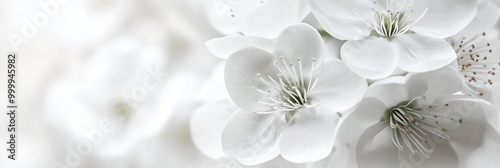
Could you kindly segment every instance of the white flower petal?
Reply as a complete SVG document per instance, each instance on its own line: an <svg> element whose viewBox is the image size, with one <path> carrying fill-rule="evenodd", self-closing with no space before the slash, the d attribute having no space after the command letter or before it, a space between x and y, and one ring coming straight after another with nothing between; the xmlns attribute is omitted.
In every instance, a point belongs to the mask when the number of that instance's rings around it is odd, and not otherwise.
<svg viewBox="0 0 500 168"><path fill-rule="evenodd" d="M425 73L420 73L409 76L407 82L408 89L411 90L418 88L417 90L425 90L424 94L427 100L428 101L432 101L436 98L441 96L450 95L455 93L461 90L462 86L461 76L459 74L457 70L451 67L447 66L438 70ZM422 95L415 94L413 96L420 96ZM422 88L426 86L427 89Z"/></svg>
<svg viewBox="0 0 500 168"><path fill-rule="evenodd" d="M476 149L482 145L483 140L485 137L485 132L488 125L485 121L486 119L483 112L479 111L474 111L474 114L470 114L472 111L463 111L463 109L457 107L464 107L456 104L463 102L460 102L455 101L447 103L452 107L456 107L449 109L455 110L459 110L463 113L469 113L470 117L464 117L463 122L456 130L450 130L447 134L451 137L450 142L454 147L457 152L465 155L469 154ZM487 128L493 130L489 127Z"/></svg>
<svg viewBox="0 0 500 168"><path fill-rule="evenodd" d="M226 156L233 157L250 165L258 164L270 160L278 155L274 148L278 145L279 138L286 124L284 117L280 113L264 114L259 114L252 112L240 110L232 116L226 125L222 134L222 147Z"/></svg>
<svg viewBox="0 0 500 168"><path fill-rule="evenodd" d="M458 158L454 151L446 141L439 143L435 142L435 146L436 148L429 160L420 154L414 155L408 150L399 152L399 149L394 144L391 139L391 132L392 130L387 122L379 122L366 129L360 138L356 147L356 157L357 167L362 168L375 168L398 167L450 167L448 168L458 167Z"/></svg>
<svg viewBox="0 0 500 168"><path fill-rule="evenodd" d="M235 52L245 48L249 48L253 47L262 49L271 52L275 43L271 40L267 39L258 37L240 36L227 36L220 38L216 38L206 42L206 46L209 52L218 57L226 60L229 56Z"/></svg>
<svg viewBox="0 0 500 168"><path fill-rule="evenodd" d="M492 147L498 149L499 149L498 140L500 137L497 131L498 127L498 114L491 104L484 100L457 95L441 97L434 101L435 104L448 104L447 108L442 111L446 112L451 111L450 116L456 115L460 115L463 119L460 125L452 129L447 133L450 137L449 143L458 156L462 166L468 167L474 165L481 165L477 163L482 160L485 163L500 158L500 154L493 154L490 152ZM489 141L491 141L496 139L496 143L484 143ZM493 155L488 155L489 152Z"/></svg>
<svg viewBox="0 0 500 168"><path fill-rule="evenodd" d="M323 105L328 106L331 110L336 112L345 110L353 106L360 101L363 97L367 89L367 83L365 79L359 76L350 70L342 61L338 60L331 60L326 62L322 68L316 87L312 90L310 94L311 102L314 104L319 104Z"/></svg>
<svg viewBox="0 0 500 168"><path fill-rule="evenodd" d="M463 142L450 142L450 144L457 153L463 167L475 167L479 165L483 167L494 167L498 166L498 161L500 158L500 153L498 152L500 149L500 135L492 129L487 126L483 135L480 135L482 141L480 145L471 147L463 144ZM468 136L473 137L474 135ZM468 135L467 133L463 135Z"/></svg>
<svg viewBox="0 0 500 168"><path fill-rule="evenodd" d="M371 97L366 97L355 107L352 112L347 112L340 120L337 129L335 137L334 151L331 157L332 160L337 160L336 162L331 164L332 166L349 167L356 167L356 146L359 139L363 132L367 129L380 122L380 118L387 109L387 107L380 101L376 99Z"/></svg>
<svg viewBox="0 0 500 168"><path fill-rule="evenodd" d="M246 165L254 165L263 163L264 164L272 164L272 161L277 159L280 153L279 145L275 145L267 152L259 156L248 158L239 158L237 159L241 164Z"/></svg>
<svg viewBox="0 0 500 168"><path fill-rule="evenodd" d="M268 74L274 77L278 74L273 65L275 58L275 56L268 52L255 48L246 48L235 53L228 58L224 72L226 87L231 98L240 108L249 111L259 112L272 110L269 106L258 103L255 101L261 101L268 102L268 95L258 91L257 88L266 91L270 90L270 86L267 85L259 79L257 74L259 73L261 77L267 79Z"/></svg>
<svg viewBox="0 0 500 168"><path fill-rule="evenodd" d="M332 0L312 0L310 4L312 13L314 14L326 32L327 31L332 36L341 40L359 40L367 38L373 30L362 21L370 21L374 18L371 12L372 5L367 1L352 0L348 1Z"/></svg>
<svg viewBox="0 0 500 168"><path fill-rule="evenodd" d="M214 67L210 76L200 87L199 92L195 94L195 99L207 102L216 100L229 99L231 98L227 92L227 91L224 80L224 76L225 62L221 62Z"/></svg>
<svg viewBox="0 0 500 168"><path fill-rule="evenodd" d="M330 59L336 59L340 60L341 59L340 54L341 48L345 42L334 38L330 38L325 42L326 52L326 57L325 61L329 60Z"/></svg>
<svg viewBox="0 0 500 168"><path fill-rule="evenodd" d="M443 141L445 142L437 143L437 142L435 151L432 153L431 158L424 160L421 162L414 163L413 166L429 167L452 168L460 167L461 165L460 161L457 154L458 154L450 144L449 142ZM407 156L408 160L407 161L411 164L411 160L409 156ZM420 158L425 159L422 155Z"/></svg>
<svg viewBox="0 0 500 168"><path fill-rule="evenodd" d="M475 16L477 11L477 0L442 0L438 1L432 0L419 0L414 2L414 6L413 4L412 9L414 12L409 20L414 20L419 17L423 13L426 7L428 10L423 17L409 29L412 30L418 34L428 37L437 38L444 38L452 36L456 34L467 26L472 20Z"/></svg>
<svg viewBox="0 0 500 168"><path fill-rule="evenodd" d="M196 110L193 115L190 121L190 128L192 139L197 148L204 154L213 159L218 159L224 156L222 149L221 137L224 127L226 123L232 115L237 109L237 106L229 100L221 100L206 104Z"/></svg>
<svg viewBox="0 0 500 168"><path fill-rule="evenodd" d="M336 139L335 138L335 143L332 152L328 158L328 162L326 167L356 167L356 163L355 159L354 152L351 152L351 146L347 143L341 143Z"/></svg>
<svg viewBox="0 0 500 168"><path fill-rule="evenodd" d="M500 18L500 8L490 0L479 0L477 13L475 17L470 24L461 31L456 35L454 37L458 40L460 37L465 36L470 38L480 33L493 29L495 25L498 21Z"/></svg>
<svg viewBox="0 0 500 168"><path fill-rule="evenodd" d="M324 62L325 47L324 42L317 30L309 25L305 24L299 24L297 25L291 26L284 30L278 37L275 45L274 54L278 56L283 56L286 62L295 64L298 60L296 59L300 58L302 62L302 68L307 72L311 67L314 58L316 61L316 65L321 64Z"/></svg>
<svg viewBox="0 0 500 168"><path fill-rule="evenodd" d="M358 141L356 145L356 159L357 167L361 168L376 167L398 167L398 163L400 163L398 159L398 148L392 143L391 136L391 130L388 122L378 122L364 130Z"/></svg>
<svg viewBox="0 0 500 168"><path fill-rule="evenodd" d="M420 154L414 155L408 150L399 152L399 150L394 144L391 139L391 130L387 122L382 122L374 125L366 130L358 143L357 152L357 164L359 168L376 168L399 167L442 167L451 168L458 167L459 161L455 151L450 146L448 142L435 143L436 150L432 154L431 158L427 159Z"/></svg>
<svg viewBox="0 0 500 168"><path fill-rule="evenodd" d="M330 154L333 146L335 130L339 117L335 112L323 106L318 106L313 108L308 108L297 111L291 122L284 131L279 143L282 157L287 160L298 163L317 161L324 158Z"/></svg>
<svg viewBox="0 0 500 168"><path fill-rule="evenodd" d="M479 98L493 102L495 101L495 96L499 95L495 93L495 88L499 86L486 84L482 82L472 82L474 81L469 82L470 79L463 78L463 88L462 92L466 95L471 95L471 96ZM491 80L495 82L499 80Z"/></svg>
<svg viewBox="0 0 500 168"><path fill-rule="evenodd" d="M344 62L349 68L359 75L366 78L371 79L378 79L382 78L387 77L393 73L397 66L399 61L399 58L397 50L397 46L392 42L385 38L371 37L365 40L353 41L348 41L342 46L341 51L341 57Z"/></svg>
<svg viewBox="0 0 500 168"><path fill-rule="evenodd" d="M280 34L283 30L291 25L297 24L301 22L307 15L310 11L307 5L307 1L299 0L289 0L285 1L277 0L269 0L260 7L252 11L245 17L239 25L240 30L247 36L254 36L270 38L274 38Z"/></svg>
<svg viewBox="0 0 500 168"><path fill-rule="evenodd" d="M366 94L366 97L372 97L377 99L384 103L387 107L391 107L396 105L403 101L406 101L412 98L405 83L406 82L406 78L401 76L394 76L396 77L391 77L379 80L374 83L370 85ZM421 85L425 87L428 85ZM426 89L426 87L424 91L428 90Z"/></svg>
<svg viewBox="0 0 500 168"><path fill-rule="evenodd" d="M376 123L380 122L381 118L385 113L388 108L384 103L376 98L372 97L365 97L355 108L351 109L353 111L346 114L346 115L341 118L345 117L345 121L343 121L340 127L339 125L337 138L344 139L340 132L346 133L351 132L355 135L357 131L360 135L362 131ZM342 131L341 127L348 129ZM345 141L351 143L353 141Z"/></svg>
<svg viewBox="0 0 500 168"><path fill-rule="evenodd" d="M207 5L208 19L211 24L215 29L224 34L231 34L241 31L237 29L239 25L248 14L262 6L261 1L252 1L230 0L208 0Z"/></svg>
<svg viewBox="0 0 500 168"><path fill-rule="evenodd" d="M454 50L449 43L444 40L440 39L435 39L414 34L405 34L395 38L394 41L398 43L400 52L399 67L403 70L411 72L423 72L435 70L443 67L449 64L456 59L456 54Z"/></svg>
<svg viewBox="0 0 500 168"><path fill-rule="evenodd" d="M446 141L436 142L432 141L435 145L435 149L430 159L426 159L423 155L419 154L415 155L408 150L401 151L396 147L391 139L392 137L391 132L393 131L389 126L389 122L379 122L368 128L364 131L357 144L356 149L356 160L358 168L375 168L398 167L450 167L450 168L458 166L458 158L454 151Z"/></svg>
<svg viewBox="0 0 500 168"><path fill-rule="evenodd" d="M450 111L457 113L464 117L464 120L476 121L480 120L480 122L486 123L490 124L488 125L500 134L500 120L499 115L495 107L489 102L485 100L461 95L452 95L450 96L444 96L440 97L433 102L439 104L449 104Z"/></svg>

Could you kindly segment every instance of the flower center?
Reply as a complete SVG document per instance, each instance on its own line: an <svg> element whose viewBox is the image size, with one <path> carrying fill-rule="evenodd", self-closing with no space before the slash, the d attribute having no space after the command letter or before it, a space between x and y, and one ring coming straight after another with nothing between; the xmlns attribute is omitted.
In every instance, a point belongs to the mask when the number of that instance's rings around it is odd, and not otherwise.
<svg viewBox="0 0 500 168"><path fill-rule="evenodd" d="M485 40L486 33L484 32L481 34L476 35L469 39L465 36L453 42L453 46L457 54L457 59L458 65L460 72L464 77L465 81L469 83L470 85L465 85L464 90L467 94L477 96L483 96L484 93L473 88L471 89L472 85L493 85L493 79L496 73L496 68L500 66L499 60L494 58L492 54L493 51L490 43Z"/></svg>
<svg viewBox="0 0 500 168"><path fill-rule="evenodd" d="M450 128L455 128L461 124L463 119L457 115L451 116L454 113L448 113L446 109L450 104L438 105L429 105L423 106L416 103L417 98L408 102L403 102L389 110L386 114L390 124L390 128L392 128L392 141L400 151L408 149L414 154L418 152L422 154L427 158L430 158L430 154L433 153L435 144L430 142L435 137L446 140L450 139L446 133Z"/></svg>
<svg viewBox="0 0 500 168"><path fill-rule="evenodd" d="M318 74L313 81L313 70L315 66L315 58L312 59L312 65L309 74L304 74L302 62L300 58L297 58L296 64L286 61L283 56L280 56L280 60L274 62L274 67L280 72L275 76L268 75L263 77L260 73L257 73L257 78L267 86L268 90L264 90L254 87L257 91L268 96L268 101L256 101L256 103L267 105L274 109L270 112L278 111L287 112L287 120L292 118L296 110L306 106L310 106L308 98L310 90L313 90L319 78Z"/></svg>
<svg viewBox="0 0 500 168"><path fill-rule="evenodd" d="M405 33L409 31L410 27L423 17L427 11L427 7L421 16L413 22L408 20L413 12L411 5L413 4L413 0L402 0L404 1L396 0L386 0L386 9L379 10L374 7L372 9L374 17L372 25L371 23L365 21L365 23L381 36L388 38L391 38ZM376 4L376 2L373 3Z"/></svg>
<svg viewBox="0 0 500 168"><path fill-rule="evenodd" d="M113 100L111 110L120 118L125 119L131 116L132 111L133 113L131 105L127 102L121 99L115 99L117 100Z"/></svg>

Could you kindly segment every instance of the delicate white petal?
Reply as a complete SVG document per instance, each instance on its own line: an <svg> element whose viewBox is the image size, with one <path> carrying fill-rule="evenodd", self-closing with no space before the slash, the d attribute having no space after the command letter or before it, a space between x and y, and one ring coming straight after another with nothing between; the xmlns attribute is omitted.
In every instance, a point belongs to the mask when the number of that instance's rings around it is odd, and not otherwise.
<svg viewBox="0 0 500 168"><path fill-rule="evenodd" d="M335 130L339 117L335 112L323 106L318 106L313 108L308 108L297 111L291 122L284 131L279 143L282 157L287 160L298 163L317 161L324 158L330 154L333 144Z"/></svg>
<svg viewBox="0 0 500 168"><path fill-rule="evenodd" d="M477 167L479 164L483 167L494 167L498 166L498 161L500 158L500 153L498 152L500 149L500 135L492 129L487 126L484 134L478 136L482 139L480 146L474 146L471 149L470 146L464 145L460 142L454 143L456 142L450 142L450 144L454 149L458 155L460 161L461 161L460 165L464 167ZM473 137L474 135L468 136ZM468 135L467 133L463 135Z"/></svg>
<svg viewBox="0 0 500 168"><path fill-rule="evenodd" d="M226 155L230 157L234 157L239 160L243 161L247 164L258 164L270 160L278 155L274 148L277 146L283 129L286 125L286 122L283 116L278 113L266 114L259 114L252 112L240 110L232 116L226 125L222 134L222 147Z"/></svg>
<svg viewBox="0 0 500 168"><path fill-rule="evenodd" d="M391 139L391 132L392 130L387 122L380 122L367 129L363 134L358 143L356 156L358 168L376 168L399 167L444 167L451 168L458 167L458 158L454 151L446 141L435 143L435 148L436 148L432 154L431 158L427 159L420 154L414 155L408 150L401 151L395 146Z"/></svg>
<svg viewBox="0 0 500 168"><path fill-rule="evenodd" d="M236 25L236 20L231 17L231 13L230 12L231 6L228 5L222 2L219 2L222 0L213 0L209 2L207 2L207 9L206 7L207 12L208 20L212 26L214 28L218 31L223 34L231 34L237 32L238 32Z"/></svg>
<svg viewBox="0 0 500 168"><path fill-rule="evenodd" d="M346 124L345 126L343 125L340 127L353 128L345 130L348 132L356 132L356 130L361 131L360 133L365 129L374 124L380 122L381 118L385 113L388 108L384 103L376 98L372 97L366 97L355 107L351 113L346 114L346 120L341 124ZM341 128L338 128L339 133L342 132ZM339 134L337 137L343 139Z"/></svg>
<svg viewBox="0 0 500 168"><path fill-rule="evenodd" d="M462 155L468 155L473 151L481 146L484 139L486 135L485 134L486 128L491 129L487 124L486 119L482 111L474 111L473 115L470 114L472 111L463 111L463 107L457 104L456 100L455 102L447 102L452 106L457 106L462 107L461 109L456 107L450 110L461 110L462 113L468 112L469 117L464 117L462 124L454 130L450 130L447 134L451 137L450 142L454 147L456 151Z"/></svg>
<svg viewBox="0 0 500 168"><path fill-rule="evenodd" d="M461 77L456 69L448 66L438 70L425 73L414 74L408 75L407 85L410 90L412 90L415 88L421 88L420 90L425 91L425 93L419 92L420 94L423 93L428 101L432 101L436 98L441 96L450 95L455 93L461 90L462 86ZM413 97L422 96L418 94L413 94ZM423 88L425 85L427 89Z"/></svg>
<svg viewBox="0 0 500 168"><path fill-rule="evenodd" d="M224 34L232 34L240 31L238 27L247 15L248 15L253 11L257 9L262 6L262 1L251 1L245 0L247 1L235 0L208 0L207 7L208 19L211 24L215 29Z"/></svg>
<svg viewBox="0 0 500 168"><path fill-rule="evenodd" d="M373 15L371 13L371 9L372 7L369 1L362 1L352 0L348 1L332 0L312 0L310 4L311 4L311 10L318 20L324 29L330 34L336 38L343 40L359 40L367 38L370 34L372 30L363 20L369 22L373 19Z"/></svg>
<svg viewBox="0 0 500 168"><path fill-rule="evenodd" d="M204 154L214 159L218 159L224 155L222 150L221 137L224 127L226 123L234 112L237 110L237 106L229 100L222 100L206 104L196 110L193 115L190 121L190 126L191 136L194 143L199 150Z"/></svg>
<svg viewBox="0 0 500 168"><path fill-rule="evenodd" d="M441 141L443 142L436 142L436 148L429 159L425 159L425 157L420 155L421 156L414 156L414 158L410 158L409 156L406 156L407 160L406 164L411 164L416 167L418 166L425 167L456 168L461 166L460 159L458 156L458 154L450 144L450 143L446 141ZM416 162L417 159L422 159L422 161Z"/></svg>
<svg viewBox="0 0 500 168"><path fill-rule="evenodd" d="M471 81L469 82L470 79L463 78L463 88L462 92L466 95L468 95L486 100L491 101L489 102L494 102L495 96L497 96L494 91L496 86L487 84L480 82L475 82ZM493 80L491 81L495 82L497 81Z"/></svg>
<svg viewBox="0 0 500 168"><path fill-rule="evenodd" d="M258 37L240 36L227 36L220 38L216 38L206 42L206 46L209 52L216 56L221 58L226 59L235 52L245 48L249 48L253 47L262 49L271 52L274 44L272 40L267 39Z"/></svg>
<svg viewBox="0 0 500 168"><path fill-rule="evenodd" d="M440 97L435 101L435 104L448 104L447 108L443 110L446 114L447 111L449 116L458 115L463 118L461 124L456 126L447 133L450 137L449 142L455 152L458 156L462 166L468 165L470 166L474 165L484 165L477 163L481 160L488 162L500 158L500 154L493 154L489 152L493 146L493 148L499 149L498 140L500 137L497 131L498 129L498 114L491 104L485 100L472 98L463 96L454 95L452 96ZM495 144L490 142L496 139ZM489 141L490 143L484 143Z"/></svg>
<svg viewBox="0 0 500 168"><path fill-rule="evenodd" d="M302 67L305 71L310 70L314 58L316 61L316 65L323 63L324 59L325 49L324 42L317 30L309 25L305 24L299 24L297 25L291 26L284 30L278 37L275 45L274 54L278 56L283 56L286 62L290 63L297 64L299 57L302 62Z"/></svg>
<svg viewBox="0 0 500 168"><path fill-rule="evenodd" d="M467 26L472 20L475 16L477 11L477 0L438 0L440 1L432 0L415 0L412 8L414 12L409 20L416 20L416 18L420 17L426 7L428 10L423 17L410 28L412 30L418 34L421 35L434 38L444 38L452 36L456 34Z"/></svg>
<svg viewBox="0 0 500 168"><path fill-rule="evenodd" d="M485 100L461 95L453 95L449 96L444 96L440 97L433 102L436 104L449 104L449 110L459 114L459 115L464 117L464 121L466 120L475 121L479 121L484 123L488 123L491 128L500 133L500 120L499 115L496 108L489 102ZM458 133L460 132L455 132Z"/></svg>
<svg viewBox="0 0 500 168"><path fill-rule="evenodd" d="M479 0L477 13L475 17L470 24L466 27L460 32L454 36L457 39L463 36L469 37L469 38L486 31L488 31L494 28L495 24L497 23L500 18L500 8L490 0Z"/></svg>
<svg viewBox="0 0 500 168"><path fill-rule="evenodd" d="M311 13L310 13L302 20L302 24L303 23L310 25L316 29L321 32L322 31L324 31L323 27L320 24L315 16ZM310 10L310 7L309 8Z"/></svg>
<svg viewBox="0 0 500 168"><path fill-rule="evenodd" d="M207 102L216 100L229 99L231 98L227 92L227 91L224 80L224 74L225 62L221 62L214 67L210 76L200 87L199 92L195 94L195 99Z"/></svg>
<svg viewBox="0 0 500 168"><path fill-rule="evenodd" d="M346 113L339 122L336 133L335 138L334 151L331 157L332 160L338 160L337 163L331 164L333 165L343 167L356 167L356 146L359 139L363 132L367 129L371 127L375 124L379 123L382 116L387 109L383 102L371 97L367 97L362 100L356 107L352 109L354 111Z"/></svg>
<svg viewBox="0 0 500 168"><path fill-rule="evenodd" d="M325 42L326 52L326 56L325 61L332 59L341 59L340 54L341 48L345 42L334 38L330 38Z"/></svg>
<svg viewBox="0 0 500 168"><path fill-rule="evenodd" d="M353 41L348 41L342 46L341 51L341 57L348 67L356 73L361 76L370 79L378 79L382 78L387 77L393 73L397 66L399 61L399 57L396 44L392 42L385 38L371 37L365 40Z"/></svg>
<svg viewBox="0 0 500 168"><path fill-rule="evenodd" d="M230 56L227 61L225 69L225 79L226 87L231 98L240 108L249 111L259 111L257 112L272 110L269 106L258 103L255 101L261 101L268 102L269 100L267 94L262 93L257 90L258 89L265 91L272 89L257 77L259 72L262 79L267 79L268 74L274 77L278 74L273 65L275 58L271 53L255 48L248 48L239 51Z"/></svg>
<svg viewBox="0 0 500 168"><path fill-rule="evenodd" d="M345 110L352 107L362 99L367 89L367 83L365 79L359 76L350 70L342 61L338 60L331 60L326 62L322 68L317 84L313 91L310 92L310 99L313 104L319 104L323 105L328 106L331 110L336 112Z"/></svg>
<svg viewBox="0 0 500 168"><path fill-rule="evenodd" d="M491 101L493 105L497 108L500 108L500 94L493 94L492 99L492 101ZM492 93L500 93L500 85L496 85L498 86L493 87L492 91L491 89ZM500 76L499 74L498 76L497 74L497 79L498 77L499 76Z"/></svg>
<svg viewBox="0 0 500 168"><path fill-rule="evenodd" d="M404 150L400 152L391 139L392 135L391 134L393 130L389 127L389 122L379 122L366 129L360 137L356 147L356 159L358 167L363 168L369 168L373 167L377 168L394 167L448 167L457 167L458 163L458 158L454 151L446 141L431 141L428 143L434 143L435 150L432 154L430 159L426 159L422 154L413 155L409 150Z"/></svg>
<svg viewBox="0 0 500 168"><path fill-rule="evenodd" d="M347 143L341 143L336 139L334 143L334 146L330 156L327 157L328 161L327 166L323 166L326 167L356 167L356 163L354 153L350 148L352 147Z"/></svg>
<svg viewBox="0 0 500 168"><path fill-rule="evenodd" d="M443 67L449 64L456 59L456 54L454 50L449 43L444 40L440 39L435 39L414 34L405 34L395 38L394 41L398 43L400 52L399 67L403 70L411 72L423 72L435 70Z"/></svg>
<svg viewBox="0 0 500 168"><path fill-rule="evenodd" d="M376 167L398 167L399 160L398 159L398 148L392 143L391 136L391 130L388 122L379 122L365 129L356 144L356 159L357 167L361 168Z"/></svg>
<svg viewBox="0 0 500 168"><path fill-rule="evenodd" d="M387 107L391 107L396 105L403 101L407 101L407 100L411 99L410 94L406 85L405 84L406 80L405 77L399 76L394 76L396 77L391 77L379 80L374 83L370 85L366 94L366 97L371 97L375 98L384 103ZM426 86L428 85L424 85L422 86Z"/></svg>
<svg viewBox="0 0 500 168"><path fill-rule="evenodd" d="M307 5L307 1L299 0L288 0L284 1L278 0L270 0L258 8L252 11L246 16L242 20L239 25L240 30L247 36L254 36L270 38L275 38L279 34L286 28L291 25L297 24L301 22L307 15L310 11Z"/></svg>
<svg viewBox="0 0 500 168"><path fill-rule="evenodd" d="M279 145L274 145L269 151L261 155L255 157L247 158L239 158L237 159L241 164L246 165L251 165L262 164L272 162L272 160L275 160L280 153Z"/></svg>

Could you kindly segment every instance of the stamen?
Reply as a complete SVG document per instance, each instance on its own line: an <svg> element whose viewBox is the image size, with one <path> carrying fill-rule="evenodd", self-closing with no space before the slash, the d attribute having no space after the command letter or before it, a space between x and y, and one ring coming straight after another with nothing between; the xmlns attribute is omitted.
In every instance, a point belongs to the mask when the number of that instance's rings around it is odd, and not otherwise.
<svg viewBox="0 0 500 168"><path fill-rule="evenodd" d="M425 97L418 97L407 102L404 102L388 111L389 118L389 125L392 130L392 135L391 133L392 140L395 145L400 151L404 150L403 143L409 151L414 154L419 153L430 159L430 154L434 152L433 146L428 144L430 134L446 140L450 139L446 133L453 124L462 124L462 118L449 117L443 113L447 110L448 104L440 105L428 105L422 106L416 101Z"/></svg>
<svg viewBox="0 0 500 168"><path fill-rule="evenodd" d="M283 56L280 56L280 58L282 61L288 72L288 74L291 76L292 72L291 71ZM289 86L290 84L290 86L295 85L288 80L287 81ZM286 76L289 76L287 75L285 75L285 77L286 79ZM291 80L294 80L292 76L291 78L293 79ZM296 79L295 80L296 82Z"/></svg>
<svg viewBox="0 0 500 168"><path fill-rule="evenodd" d="M399 151L403 151L404 149L404 148L400 143L399 139L398 138L398 134L397 136L398 132L396 131L392 131L392 139L393 143L397 146L395 147L398 147Z"/></svg>
<svg viewBox="0 0 500 168"><path fill-rule="evenodd" d="M316 85L319 79L319 75L318 74L312 86L309 90L312 90Z"/></svg>
<svg viewBox="0 0 500 168"><path fill-rule="evenodd" d="M275 60L274 65L278 70L280 73L280 75L284 77L286 81L290 84L290 83L289 79L285 76L281 75L283 74L284 74L284 73L280 67L278 66L278 62L276 61ZM286 67L288 68L287 65Z"/></svg>
<svg viewBox="0 0 500 168"><path fill-rule="evenodd" d="M312 60L312 64L309 77L310 77L309 80L308 85L308 89L306 90L310 91L311 89L311 84L313 75L313 71L315 64L316 59L314 57ZM499 64L500 66L500 63Z"/></svg>
<svg viewBox="0 0 500 168"><path fill-rule="evenodd" d="M404 142L410 151L414 154L415 154L415 152L413 148L411 143L409 142L408 137L408 133L405 131L399 131L402 136Z"/></svg>
<svg viewBox="0 0 500 168"><path fill-rule="evenodd" d="M494 84L495 80L496 69L500 66L500 64L497 64L498 58L493 55L493 47L485 38L487 32L483 32L476 35L469 39L465 36L463 36L459 39L455 41L451 41L457 54L457 60L459 67L460 72L463 77L464 75L464 83L462 91L467 94L473 96L478 97L482 97L483 95L481 88Z"/></svg>
<svg viewBox="0 0 500 168"><path fill-rule="evenodd" d="M303 69L303 64L301 58L297 58L299 68L296 68L293 63L289 63L283 56L280 56L281 61L274 61L274 66L278 73L275 77L271 75L267 75L267 79L259 73L256 74L258 81L262 82L265 89L255 87L257 86L252 87L257 91L267 96L268 101L259 100L254 102L271 107L271 111L262 111L257 113L269 113L274 111L285 112L286 117L291 120L297 109L304 107L310 107L315 106L308 103L309 92L315 87L319 79L319 74L313 82L313 72L316 63L316 59L312 58L310 76L305 76ZM305 80L309 80L308 84ZM286 70L282 67L286 67Z"/></svg>
<svg viewBox="0 0 500 168"><path fill-rule="evenodd" d="M264 102L259 101L255 101L258 103L271 106L275 104L272 103Z"/></svg>
<svg viewBox="0 0 500 168"><path fill-rule="evenodd" d="M299 80L298 75L294 66L292 65L294 64L290 64L290 66L293 70L294 75L295 79L295 85L299 86L300 88L300 78Z"/></svg>
<svg viewBox="0 0 500 168"><path fill-rule="evenodd" d="M298 62L299 62L300 74L300 79L301 85L299 86L304 87L304 80L302 67L302 63L300 58L297 58Z"/></svg>
<svg viewBox="0 0 500 168"><path fill-rule="evenodd" d="M300 99L302 101L300 101L302 105L304 102L305 102L303 97L300 91L296 86L295 88L294 86L296 93Z"/></svg>
<svg viewBox="0 0 500 168"><path fill-rule="evenodd" d="M427 13L428 9L427 6L423 12L416 20L410 21L408 19L413 12L412 7L414 0L406 1L386 0L386 9L378 10L374 7L372 8L374 19L372 24L366 21L355 12L362 21L380 35L384 37L389 38L397 36L405 33L409 31L410 27L419 21Z"/></svg>

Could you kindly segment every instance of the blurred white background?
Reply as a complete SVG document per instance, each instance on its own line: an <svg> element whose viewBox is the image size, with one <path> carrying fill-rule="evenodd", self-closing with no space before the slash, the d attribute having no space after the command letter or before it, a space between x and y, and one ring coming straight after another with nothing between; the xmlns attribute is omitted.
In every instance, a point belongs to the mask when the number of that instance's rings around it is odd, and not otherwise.
<svg viewBox="0 0 500 168"><path fill-rule="evenodd" d="M6 56L8 52L17 51L19 55L18 92L19 111L17 116L18 132L17 161L8 161L3 144L0 154L0 167L25 167L29 168L60 167L114 167L220 167L220 161L211 159L201 153L192 142L189 129L189 120L193 111L205 102L225 95L224 88L213 88L214 83L223 81L210 78L217 75L215 71L224 61L212 55L205 48L206 41L223 35L216 31L209 22L207 11L207 0L19 0L12 1L0 0L0 49L2 56L0 67L2 71L6 69ZM0 83L0 107L6 107L6 79L3 72ZM7 123L6 115L2 114L0 118L0 143L4 144L7 140L7 132L4 128ZM78 153L79 148L85 155L74 156L72 152ZM93 143L87 141L87 136L97 140ZM102 129L103 122L106 128L112 127L112 130ZM50 1L51 6L46 8Z"/></svg>
<svg viewBox="0 0 500 168"><path fill-rule="evenodd" d="M0 5L0 31L2 35L0 50L3 55L13 51L18 51L18 96L19 110L17 118L18 141L16 162L6 159L7 152L0 152L0 167L111 167L190 167L217 166L219 162L205 157L192 143L189 131L189 119L192 113L204 100L203 83L207 81L215 66L223 61L207 53L204 42L221 35L211 27L206 17L206 5L204 0L69 0L65 1L37 0L19 0L13 1L1 0ZM0 141L5 144L8 135L5 127L7 123L6 115L1 115ZM112 125L114 129L105 134L99 124L103 122ZM86 135L94 136L97 142L88 146ZM7 103L6 96L0 96L0 106L5 107ZM78 153L79 148L86 155L77 157L71 154L72 150ZM0 69L6 69L6 58L1 61ZM6 78L2 77L0 87L6 88ZM0 89L1 95L6 95L6 89ZM99 137L94 131L100 131ZM72 165L68 164L68 157Z"/></svg>

